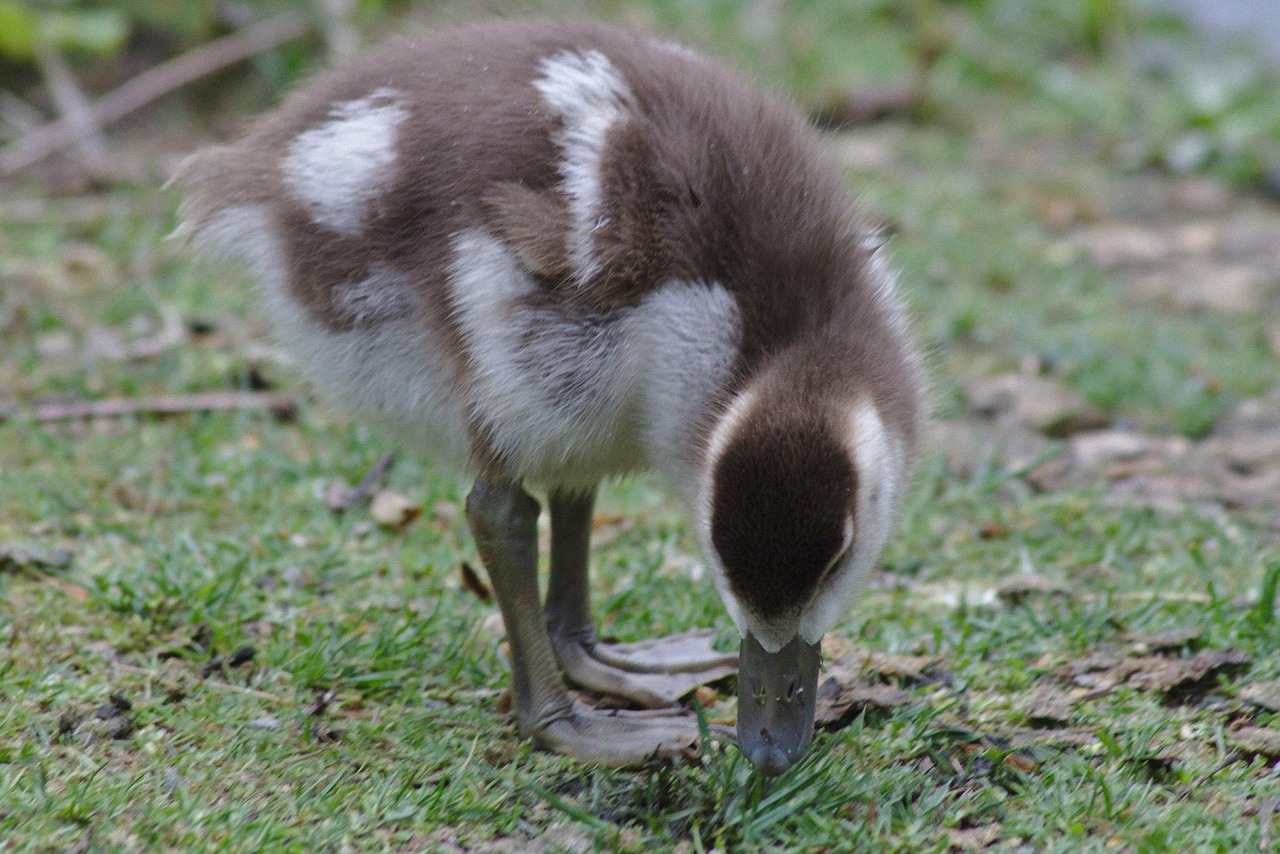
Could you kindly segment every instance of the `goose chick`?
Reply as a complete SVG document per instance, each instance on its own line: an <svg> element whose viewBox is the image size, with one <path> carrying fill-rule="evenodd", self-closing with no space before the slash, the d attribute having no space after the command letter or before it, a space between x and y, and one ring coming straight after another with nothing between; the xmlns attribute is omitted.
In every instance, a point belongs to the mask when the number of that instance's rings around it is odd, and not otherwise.
<svg viewBox="0 0 1280 854"><path fill-rule="evenodd" d="M764 773L780 774L802 754L811 736L821 636L845 611L884 544L919 432L922 374L890 278L836 171L822 161L814 135L797 111L744 84L711 60L671 43L587 22L505 21L396 41L314 81L234 144L199 154L182 168L185 230L204 250L242 260L260 282L267 312L316 389L411 444L476 475L466 514L506 623L520 730L541 746L593 761L624 765L692 750L699 736L693 718L664 701L660 688L673 672L709 679L740 667L739 744ZM687 500L720 594L742 637L739 657L716 652L702 632L630 646L597 641L587 595L589 522L597 483L644 467L661 469ZM536 522L541 508L524 487L546 491L552 534L550 585L544 603L537 588ZM606 714L572 703L564 679L660 711Z"/></svg>

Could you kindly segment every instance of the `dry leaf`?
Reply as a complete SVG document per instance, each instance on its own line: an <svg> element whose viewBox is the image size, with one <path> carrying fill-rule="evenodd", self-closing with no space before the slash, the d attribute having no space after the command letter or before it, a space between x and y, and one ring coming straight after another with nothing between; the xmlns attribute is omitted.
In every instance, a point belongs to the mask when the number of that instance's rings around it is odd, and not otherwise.
<svg viewBox="0 0 1280 854"><path fill-rule="evenodd" d="M394 460L394 452L385 452L375 464L368 469L353 488L340 481L335 481L330 487L326 495L326 505L330 512L336 515L367 501L373 496L388 469Z"/></svg>
<svg viewBox="0 0 1280 854"><path fill-rule="evenodd" d="M1028 748L1040 746L1066 750L1090 752L1100 749L1101 743L1095 734L1081 730L1065 729L1046 730L1042 729L1024 729L1011 731L1005 730L1004 733L1011 746L1019 748Z"/></svg>
<svg viewBox="0 0 1280 854"><path fill-rule="evenodd" d="M1103 652L1094 652L1056 667L1050 674L1057 678L1066 681L1071 681L1084 674L1112 669L1120 663L1121 659L1117 656Z"/></svg>
<svg viewBox="0 0 1280 854"><path fill-rule="evenodd" d="M949 846L952 850L963 851L970 851L985 850L991 846L999 839L1001 832L1001 825L996 823L971 828L961 829L947 829L946 834Z"/></svg>
<svg viewBox="0 0 1280 854"><path fill-rule="evenodd" d="M1046 686L1037 686L1024 696L1019 704L1031 726L1041 728L1058 728L1070 725L1074 719L1074 698L1067 694Z"/></svg>
<svg viewBox="0 0 1280 854"><path fill-rule="evenodd" d="M462 513L456 502L440 500L433 503L432 508L432 529L442 534L463 524Z"/></svg>
<svg viewBox="0 0 1280 854"><path fill-rule="evenodd" d="M861 680L843 681L833 676L820 683L816 704L815 725L836 728L846 724L863 713L886 714L915 702L916 698L912 693L900 688L883 684L872 684Z"/></svg>
<svg viewBox="0 0 1280 854"><path fill-rule="evenodd" d="M1006 743L997 744L993 739L982 735L978 741L954 744L953 749L958 752L970 755L982 753L995 749L1003 751L1008 749L1010 745ZM1014 752L1008 752L1000 758L1000 764L1024 773L1031 773L1039 769L1040 764L1031 757Z"/></svg>
<svg viewBox="0 0 1280 854"><path fill-rule="evenodd" d="M821 640L821 652L823 661L837 661L843 659L850 659L865 652L862 648L854 645L846 639L833 635L826 635Z"/></svg>
<svg viewBox="0 0 1280 854"><path fill-rule="evenodd" d="M61 549L45 550L35 550L14 546L0 547L0 570L41 569L63 570L69 566L74 556L70 550Z"/></svg>
<svg viewBox="0 0 1280 854"><path fill-rule="evenodd" d="M938 655L908 655L880 653L853 644L844 639L829 636L822 639L822 654L828 674L848 683L863 681L863 674L874 675L885 681L895 681L913 683L930 683L944 680L943 676L935 671L944 659Z"/></svg>
<svg viewBox="0 0 1280 854"><path fill-rule="evenodd" d="M355 489L340 480L335 480L330 485L326 493L325 504L330 513L337 515L343 512L357 501Z"/></svg>
<svg viewBox="0 0 1280 854"><path fill-rule="evenodd" d="M1275 712L1280 712L1280 680L1269 681L1253 683L1242 688L1238 694L1239 699L1250 704Z"/></svg>
<svg viewBox="0 0 1280 854"><path fill-rule="evenodd" d="M509 688L498 695L494 702L494 710L497 715L508 715L514 710L514 696Z"/></svg>
<svg viewBox="0 0 1280 854"><path fill-rule="evenodd" d="M495 640L500 640L505 638L505 627L501 613L496 611L486 617L481 623L480 630L482 633Z"/></svg>
<svg viewBox="0 0 1280 854"><path fill-rule="evenodd" d="M1028 428L1051 438L1064 438L1077 433L1106 426L1108 419L1106 415L1085 401L1079 393L1057 382L1042 377L1012 373L983 379L969 385L968 394L971 409L979 414L997 418L1004 426Z"/></svg>
<svg viewBox="0 0 1280 854"><path fill-rule="evenodd" d="M995 522L991 522L982 525L978 528L977 532L980 539L986 541L1003 538L1008 536L1010 532L1008 527L1000 523Z"/></svg>
<svg viewBox="0 0 1280 854"><path fill-rule="evenodd" d="M1208 650L1187 658L1177 658L1158 656L1137 656L1122 659L1105 653L1095 653L1055 668L1050 674L1056 678L1088 688L1105 691L1126 683L1138 689L1165 693L1169 699L1183 698L1209 691L1218 676L1237 672L1248 667L1252 660L1248 653L1240 650Z"/></svg>
<svg viewBox="0 0 1280 854"><path fill-rule="evenodd" d="M402 496L390 490L382 490L375 495L369 509L369 514L380 526L392 530L402 530L419 517L422 512L422 506L414 504Z"/></svg>
<svg viewBox="0 0 1280 854"><path fill-rule="evenodd" d="M868 670L886 680L895 680L913 683L923 683L937 681L937 677L934 671L943 660L942 656L932 655L913 656L909 655L881 654L872 652L867 658L866 665Z"/></svg>
<svg viewBox="0 0 1280 854"><path fill-rule="evenodd" d="M1237 747L1251 754L1263 755L1272 758L1280 758L1280 729L1254 726L1244 726L1228 733L1229 740Z"/></svg>
<svg viewBox="0 0 1280 854"><path fill-rule="evenodd" d="M1124 659L1105 653L1094 653L1059 666L1050 672L1052 676L1066 682L1099 692L1107 692L1122 683L1143 665L1138 659Z"/></svg>
<svg viewBox="0 0 1280 854"><path fill-rule="evenodd" d="M1136 660L1143 662L1142 667L1129 678L1129 682L1140 689L1160 691L1170 695L1184 695L1197 692L1202 693L1212 688L1217 677L1247 668L1252 661L1251 654L1241 650L1207 650L1189 658L1175 659L1148 657Z"/></svg>

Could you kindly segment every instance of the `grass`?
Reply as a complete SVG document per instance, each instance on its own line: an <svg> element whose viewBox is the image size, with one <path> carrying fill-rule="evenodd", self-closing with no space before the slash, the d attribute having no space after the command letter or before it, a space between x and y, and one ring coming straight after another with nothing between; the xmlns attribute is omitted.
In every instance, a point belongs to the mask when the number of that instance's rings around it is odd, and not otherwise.
<svg viewBox="0 0 1280 854"><path fill-rule="evenodd" d="M551 850L944 850L992 831L1002 846L1047 850L1258 850L1277 834L1271 819L1280 789L1274 758L1233 744L1237 726L1280 727L1276 713L1240 701L1242 687L1280 678L1275 600L1280 548L1274 529L1228 513L1119 506L1101 486L1038 494L998 454L964 469L928 455L879 579L833 634L884 653L936 653L946 678L909 686L914 701L820 735L804 763L777 782L756 779L735 750L713 750L698 764L624 771L594 769L532 750L494 705L507 677L500 649L482 626L494 609L461 588L457 566L477 559L458 515L467 484L403 453L390 473L391 487L426 508L426 517L399 533L324 510L323 494L334 477L354 482L388 447L384 440L305 397L293 422L251 412L46 427L18 418L0 425L0 547L71 551L71 567L0 570L0 839L15 850L198 848L428 850L506 839ZM893 248L934 360L942 414L957 414L965 381L1034 356L1106 411L1155 431L1199 435L1238 398L1275 388L1277 373L1259 331L1276 316L1228 317L1141 301L1111 276L1056 248L1061 238L1036 220L1028 200L1038 188L1079 196L1151 160L1107 151L1154 151L1188 125L1218 134L1215 122L1177 111L1179 81L1155 80L1138 95L1117 84L1137 73L1109 43L1158 31L1100 3L1046 31L1040 18L1063 3L912 4L858 3L837 14L801 4L778 24L750 20L744 4L600 4L614 16L681 29L797 95L816 97L866 65L903 69L935 13L960 35L936 68L937 105L915 120L892 125L899 167L850 177L895 231ZM48 216L0 230L0 385L22 399L69 394L96 398L248 388L259 373L294 390L288 369L267 350L250 291L194 265L161 237L173 226L173 200L149 185L116 186L96 196L97 211L42 197ZM608 489L599 512L623 517L596 551L596 609L607 632L629 639L706 624L735 640L709 582L687 572L695 547L679 507L644 476ZM1198 628L1203 649L1247 651L1253 663L1178 702L1132 686L1075 701L1071 722L1058 730L1031 726L1026 701L1062 662L1180 626ZM156 358L131 363L81 355L94 334L153 326L169 311L217 328ZM1008 607L992 595L1002 580L1030 569L1067 585L1070 594ZM1089 103L1059 79L1057 99L1043 97L1047 68L1097 82ZM1246 146L1214 154L1227 179L1245 173ZM1278 109L1251 89L1238 95L1250 116ZM1049 152L1030 166L1004 153ZM226 660L247 646L253 659L233 667Z"/></svg>

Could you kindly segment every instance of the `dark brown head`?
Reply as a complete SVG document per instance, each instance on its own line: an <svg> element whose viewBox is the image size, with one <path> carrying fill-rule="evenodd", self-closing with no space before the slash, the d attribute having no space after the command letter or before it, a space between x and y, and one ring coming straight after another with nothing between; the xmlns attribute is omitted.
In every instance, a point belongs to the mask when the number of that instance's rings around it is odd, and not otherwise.
<svg viewBox="0 0 1280 854"><path fill-rule="evenodd" d="M748 387L734 399L712 432L697 509L699 529L723 599L744 637L752 633L771 652L799 635L812 644L849 608L854 592L885 544L906 472L909 441L866 393L849 399L818 396L766 381Z"/></svg>
<svg viewBox="0 0 1280 854"><path fill-rule="evenodd" d="M726 585L746 610L769 622L795 619L806 608L827 575L854 540L858 472L843 437L834 435L821 418L803 417L790 424L765 415L744 421L726 442L716 461L711 486L710 529L712 547L725 570Z"/></svg>

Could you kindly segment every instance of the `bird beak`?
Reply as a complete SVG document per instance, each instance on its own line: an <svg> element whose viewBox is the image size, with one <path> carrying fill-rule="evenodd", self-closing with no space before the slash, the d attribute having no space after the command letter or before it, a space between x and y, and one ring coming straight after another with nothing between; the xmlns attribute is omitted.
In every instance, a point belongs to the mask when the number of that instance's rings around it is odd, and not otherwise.
<svg viewBox="0 0 1280 854"><path fill-rule="evenodd" d="M767 652L749 631L741 642L739 661L738 743L750 762L763 774L773 777L782 774L802 756L812 737L814 722L817 680L820 661L820 643L809 644L798 636L774 653Z"/></svg>

